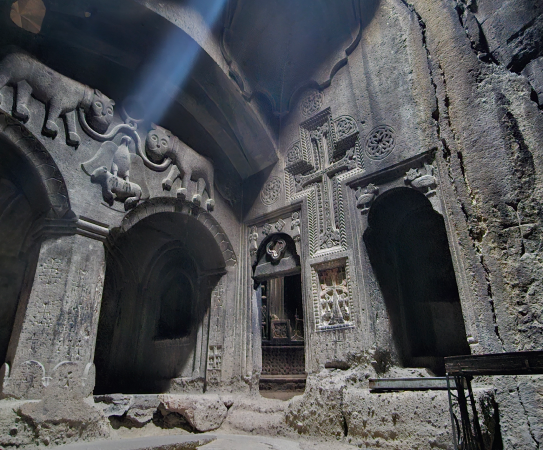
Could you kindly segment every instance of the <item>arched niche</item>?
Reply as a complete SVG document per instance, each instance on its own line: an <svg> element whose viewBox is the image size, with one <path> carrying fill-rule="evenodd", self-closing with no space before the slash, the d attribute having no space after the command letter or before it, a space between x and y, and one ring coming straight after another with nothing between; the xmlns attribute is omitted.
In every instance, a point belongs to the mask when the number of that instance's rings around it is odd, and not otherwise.
<svg viewBox="0 0 543 450"><path fill-rule="evenodd" d="M390 319L394 341L403 365L407 367L426 367L439 374L444 373L443 357L469 353L459 295L443 217L434 210L429 200L421 193L411 188L397 188L388 191L377 197L368 214L368 227L364 234L364 240L373 270L379 283Z"/></svg>
<svg viewBox="0 0 543 450"><path fill-rule="evenodd" d="M20 123L4 113L0 112L0 301L0 365L12 361L30 293L38 259L42 234L42 226L46 220L72 218L66 186L58 168L52 158L39 140Z"/></svg>
<svg viewBox="0 0 543 450"><path fill-rule="evenodd" d="M140 221L123 224L107 244L106 276L98 331L95 363L97 372L95 394L118 392L129 393L168 393L173 379L182 378L203 382L205 371L209 309L212 290L226 270L225 253L209 228L187 209L171 209L172 204L164 203L162 213L159 205L154 208L155 213L135 212Z"/></svg>

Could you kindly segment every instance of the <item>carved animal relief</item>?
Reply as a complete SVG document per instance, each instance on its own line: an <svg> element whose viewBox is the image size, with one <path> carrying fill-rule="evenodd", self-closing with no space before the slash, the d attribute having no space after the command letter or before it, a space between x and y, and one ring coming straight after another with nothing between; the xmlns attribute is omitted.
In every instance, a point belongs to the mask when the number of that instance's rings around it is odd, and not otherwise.
<svg viewBox="0 0 543 450"><path fill-rule="evenodd" d="M375 198L379 193L379 188L371 183L366 186L364 190L359 186L356 192L357 203L356 205L358 209L360 209L362 214L368 212L371 205Z"/></svg>
<svg viewBox="0 0 543 450"><path fill-rule="evenodd" d="M15 52L7 55L0 63L0 89L7 85L13 86L16 90L13 112L13 116L25 123L29 118L28 102L31 95L46 105L46 114L42 132L49 137L55 138L59 131L56 121L61 116L65 117L66 139L67 144L76 147L80 144L80 138L76 131L76 110L80 109L85 113L81 115L91 129L98 133L105 133L113 119L113 107L116 103L100 92L66 77L49 68L29 55L21 52ZM0 105L3 98L0 94Z"/></svg>
<svg viewBox="0 0 543 450"><path fill-rule="evenodd" d="M434 174L434 166L424 163L425 170L425 174L421 174L420 170L415 168L409 170L406 174L404 179L406 183L419 190L420 190L428 197L436 193L435 188L437 185L437 180Z"/></svg>
<svg viewBox="0 0 543 450"><path fill-rule="evenodd" d="M196 206L200 206L203 200L203 192L207 190L208 198L205 205L210 212L214 209L214 171L211 162L193 150L164 128L154 125L152 129L148 134L146 141L146 153L152 162L156 164L162 164L168 159L172 161L172 166L167 176L162 183L163 189L169 191L177 179L181 179L181 186L176 192L178 199L185 201L189 196L189 180L197 181L197 188L191 199Z"/></svg>
<svg viewBox="0 0 543 450"><path fill-rule="evenodd" d="M112 207L115 201L123 202L126 211L136 206L139 201L149 197L145 181L143 160L137 155L130 152L129 147L132 141L128 136L122 136L121 145L117 146L114 142L108 141L104 142L94 157L81 165L84 172L91 177L91 182L101 185L103 200Z"/></svg>

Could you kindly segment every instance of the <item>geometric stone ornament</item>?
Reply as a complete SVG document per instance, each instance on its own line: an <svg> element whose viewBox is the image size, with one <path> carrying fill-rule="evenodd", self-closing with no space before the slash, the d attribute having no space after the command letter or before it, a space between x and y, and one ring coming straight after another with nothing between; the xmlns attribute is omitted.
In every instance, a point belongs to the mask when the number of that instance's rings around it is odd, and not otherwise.
<svg viewBox="0 0 543 450"><path fill-rule="evenodd" d="M395 133L393 128L387 125L380 125L371 130L366 139L365 147L367 156L371 159L378 160L384 159L386 157L394 150L395 144Z"/></svg>
<svg viewBox="0 0 543 450"><path fill-rule="evenodd" d="M308 92L302 100L300 104L301 104L301 112L304 117L308 117L318 112L322 107L324 99L324 95L321 91L313 90Z"/></svg>
<svg viewBox="0 0 543 450"><path fill-rule="evenodd" d="M285 184L287 201L293 202L305 197L308 205L309 241L309 252L311 257L320 252L329 253L346 249L343 202L343 194L340 182L342 176L355 169L363 170L363 163L359 133L355 120L349 116L342 116L332 121L331 109L327 108L300 124L300 140L289 150L307 161L311 161L311 169L302 173L298 170L293 157L290 162L287 157L285 172Z"/></svg>
<svg viewBox="0 0 543 450"><path fill-rule="evenodd" d="M287 153L285 170L292 175L297 175L305 173L313 170L315 165L312 153L308 151L306 147L302 147L299 141L294 143Z"/></svg>
<svg viewBox="0 0 543 450"><path fill-rule="evenodd" d="M280 177L272 177L267 181L262 190L260 197L263 204L268 206L274 204L279 198L281 191L282 185Z"/></svg>

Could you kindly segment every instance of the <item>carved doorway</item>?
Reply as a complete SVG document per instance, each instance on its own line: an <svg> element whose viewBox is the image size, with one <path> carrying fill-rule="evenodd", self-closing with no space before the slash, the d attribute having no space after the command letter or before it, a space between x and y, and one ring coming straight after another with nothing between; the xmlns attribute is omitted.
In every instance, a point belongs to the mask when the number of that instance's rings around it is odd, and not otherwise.
<svg viewBox="0 0 543 450"><path fill-rule="evenodd" d="M425 367L440 375L444 374L443 357L469 353L459 295L443 217L434 210L429 200L420 192L407 188L397 188L384 193L376 199L368 214L368 227L364 234L364 239L372 267L381 289L390 319L394 341L403 367Z"/></svg>
<svg viewBox="0 0 543 450"><path fill-rule="evenodd" d="M211 292L225 271L225 261L221 250L210 232L202 223L192 216L174 212L164 212L150 215L114 239L109 246L106 275L95 356L95 363L97 372L95 394L121 393L163 393L188 384L193 391L203 391L205 380Z"/></svg>
<svg viewBox="0 0 543 450"><path fill-rule="evenodd" d="M257 263L254 268L254 276L257 300L260 310L260 317L262 360L262 369L260 381L260 390L262 395L273 398L289 398L296 393L305 390L305 361L304 320L300 263L291 237L283 234L273 234L263 241L259 249Z"/></svg>

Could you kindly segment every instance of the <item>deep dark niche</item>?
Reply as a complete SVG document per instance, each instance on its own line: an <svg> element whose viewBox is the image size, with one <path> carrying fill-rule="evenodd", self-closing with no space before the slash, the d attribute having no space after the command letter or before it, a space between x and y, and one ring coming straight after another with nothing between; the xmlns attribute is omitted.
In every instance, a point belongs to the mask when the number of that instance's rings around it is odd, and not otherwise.
<svg viewBox="0 0 543 450"><path fill-rule="evenodd" d="M193 291L192 284L186 274L179 271L175 271L172 279L163 287L160 297L160 314L157 323L156 339L174 339L186 337L190 334L192 319Z"/></svg>
<svg viewBox="0 0 543 450"><path fill-rule="evenodd" d="M458 291L443 218L432 207L431 203L423 194L408 188L397 188L384 193L375 201L368 215L368 228L363 235L373 269L379 283L391 321L393 336L404 367L426 367L437 373L444 373L443 357L469 353Z"/></svg>

